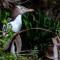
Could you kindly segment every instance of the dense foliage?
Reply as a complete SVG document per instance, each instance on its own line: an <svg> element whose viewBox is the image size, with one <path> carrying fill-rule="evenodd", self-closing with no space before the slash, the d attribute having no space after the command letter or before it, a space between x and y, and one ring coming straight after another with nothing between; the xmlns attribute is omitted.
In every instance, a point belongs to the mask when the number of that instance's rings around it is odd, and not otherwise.
<svg viewBox="0 0 60 60"><path fill-rule="evenodd" d="M35 45L38 49L39 51L39 56L43 56L45 52L46 51L48 50L46 50L49 45L53 43L52 42L51 38L55 35L53 34L56 33L59 35L60 35L59 33L60 33L59 29L60 31L60 22L57 20L56 20L52 17L48 15L46 15L44 11L38 10L36 12L32 13L27 13L23 15L23 28L25 29L36 28L40 28L47 29L48 31L48 29L53 32L55 32L53 33L45 31L41 30L43 29L39 30L38 29L36 30L32 30L28 31L25 33L23 33L23 37L22 38L24 42L25 40L24 44L23 42L24 46L23 48L27 49L30 48L28 49L32 48L33 49ZM25 44L26 41L26 45ZM26 37L27 37L27 38L26 39ZM33 42L34 42L34 43L33 44ZM29 45L29 46L28 47L28 45ZM42 54L42 52L43 52L43 53Z"/></svg>
<svg viewBox="0 0 60 60"><path fill-rule="evenodd" d="M55 4L51 3L51 0L49 0L49 3L52 4L48 6L51 8L51 6L53 6L51 11L49 10L47 10L47 12L43 9L40 7L40 9L38 9L34 12L30 13L27 13L23 14L22 19L23 23L22 26L22 30L30 29L30 30L26 31L21 33L22 43L23 43L22 48L22 50L29 50L27 49L33 50L31 52L34 57L37 57L34 59L38 60L38 55L39 57L39 58L44 56L45 52L46 52L49 45L52 44L51 36L52 38L54 36L54 33L56 33L60 36L60 22L58 18L57 20L57 16L56 16L58 12L59 9L55 9L55 5L57 6L60 4L57 4L53 5ZM15 60L16 58L15 56L14 58L12 54L8 52L9 53L4 52L3 46L4 47L5 46L4 43L5 45L8 41L6 40L10 39L10 36L11 38L13 33L9 28L8 32L9 36L5 37L2 36L2 30L0 30L0 59L2 60L6 60L4 59L9 60L10 59L11 60ZM0 24L6 25L9 21L10 19L10 11L8 10L3 10L5 9L1 10L0 11ZM24 58L19 56L17 57L21 58L21 60L27 59L26 60L28 59L25 57ZM54 14L50 14L50 12L48 15L48 11L52 12ZM32 28L43 28L41 29L31 29ZM55 32L53 33L52 33L48 31L46 31L46 30L51 30L49 31ZM47 29L45 30L41 30L43 29ZM36 50L38 51L35 51Z"/></svg>

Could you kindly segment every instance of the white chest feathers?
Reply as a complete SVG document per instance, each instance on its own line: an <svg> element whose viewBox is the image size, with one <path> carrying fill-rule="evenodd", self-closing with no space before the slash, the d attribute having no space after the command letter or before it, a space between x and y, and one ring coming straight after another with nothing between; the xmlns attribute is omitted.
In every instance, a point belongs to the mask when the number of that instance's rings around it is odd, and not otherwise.
<svg viewBox="0 0 60 60"><path fill-rule="evenodd" d="M19 32L21 30L22 22L21 15L18 15L15 19L15 20L8 23L9 24L11 24L13 32Z"/></svg>

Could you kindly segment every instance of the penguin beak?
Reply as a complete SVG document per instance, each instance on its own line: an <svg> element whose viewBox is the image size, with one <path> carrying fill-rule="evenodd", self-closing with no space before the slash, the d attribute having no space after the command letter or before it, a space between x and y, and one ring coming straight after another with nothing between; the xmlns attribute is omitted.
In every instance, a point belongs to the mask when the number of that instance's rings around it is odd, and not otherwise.
<svg viewBox="0 0 60 60"><path fill-rule="evenodd" d="M34 12L34 9L27 9L26 12Z"/></svg>
<svg viewBox="0 0 60 60"><path fill-rule="evenodd" d="M17 6L19 9L21 14L23 14L27 12L33 12L34 10L35 9L30 9L23 6Z"/></svg>
<svg viewBox="0 0 60 60"><path fill-rule="evenodd" d="M34 12L34 9L30 9L26 8L25 9L21 9L20 12L23 14L27 12Z"/></svg>

